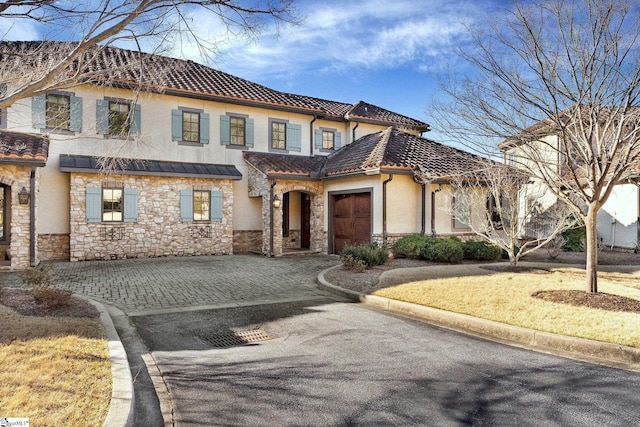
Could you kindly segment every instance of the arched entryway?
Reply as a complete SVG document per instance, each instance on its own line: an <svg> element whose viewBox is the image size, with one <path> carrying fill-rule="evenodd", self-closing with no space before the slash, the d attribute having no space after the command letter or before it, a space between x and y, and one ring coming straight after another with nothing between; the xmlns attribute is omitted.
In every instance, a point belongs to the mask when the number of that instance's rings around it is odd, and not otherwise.
<svg viewBox="0 0 640 427"><path fill-rule="evenodd" d="M283 194L282 213L282 225L283 251L292 250L310 250L311 246L311 204L313 195L303 191L291 191Z"/></svg>

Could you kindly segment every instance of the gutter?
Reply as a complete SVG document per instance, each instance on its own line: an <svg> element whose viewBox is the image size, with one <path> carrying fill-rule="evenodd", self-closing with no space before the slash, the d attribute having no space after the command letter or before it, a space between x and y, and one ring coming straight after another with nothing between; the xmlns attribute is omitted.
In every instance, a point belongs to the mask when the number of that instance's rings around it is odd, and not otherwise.
<svg viewBox="0 0 640 427"><path fill-rule="evenodd" d="M382 214L383 218L383 243L385 248L387 248L388 233L387 232L387 184L393 180L393 174L389 174L389 178L383 182L382 206L383 210Z"/></svg>
<svg viewBox="0 0 640 427"><path fill-rule="evenodd" d="M316 120L317 120L318 116L314 115L312 120L310 122L310 157L314 157L314 145L315 147L314 138L314 129L313 125Z"/></svg>
<svg viewBox="0 0 640 427"><path fill-rule="evenodd" d="M356 121L356 124L352 130L352 141L350 142L354 142L356 139L356 130L359 126L360 122L358 121Z"/></svg>
<svg viewBox="0 0 640 427"><path fill-rule="evenodd" d="M431 192L431 233L434 238L436 236L435 223L435 202L436 198L435 195L442 190L442 185L440 184L439 183L437 189Z"/></svg>

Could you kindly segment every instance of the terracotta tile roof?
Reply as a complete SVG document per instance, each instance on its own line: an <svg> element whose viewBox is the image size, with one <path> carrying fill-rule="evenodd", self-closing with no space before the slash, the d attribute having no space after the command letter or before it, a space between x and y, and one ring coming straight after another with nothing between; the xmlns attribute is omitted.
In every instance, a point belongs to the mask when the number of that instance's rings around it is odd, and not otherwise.
<svg viewBox="0 0 640 427"><path fill-rule="evenodd" d="M318 156L314 157L267 153L252 152L244 151L243 156L248 163L268 176L280 175L284 176L318 178L323 165L326 159L326 156Z"/></svg>
<svg viewBox="0 0 640 427"><path fill-rule="evenodd" d="M49 143L49 139L46 135L6 131L0 131L0 162L5 163L22 163L44 165L48 159Z"/></svg>
<svg viewBox="0 0 640 427"><path fill-rule="evenodd" d="M82 79L89 82L100 82L108 79L111 85L129 87L140 84L147 90L185 96L296 111L346 121L349 116L362 120L368 120L385 125L402 125L421 131L429 130L426 123L362 102L352 104L281 92L189 60L183 60L157 55L143 53L112 47L99 47L89 51L78 60L74 66L83 70L80 74ZM9 42L1 41L0 46L0 60L4 62L14 61L22 66L27 65L44 68L49 64L54 64L67 52L73 49L76 44L71 42Z"/></svg>
<svg viewBox="0 0 640 427"><path fill-rule="evenodd" d="M317 178L338 177L355 174L390 172L413 174L418 174L425 179L432 180L449 178L455 175L467 174L472 171L486 167L486 159L424 138L418 137L391 127L383 131L367 135L345 146L328 156L311 157L268 153L244 152L244 160L268 176L280 175L284 176Z"/></svg>
<svg viewBox="0 0 640 427"><path fill-rule="evenodd" d="M114 159L109 159L114 169L114 173L134 175L168 176L189 177L203 177L207 178L241 180L242 176L235 166L230 165L195 163L161 161L153 160L131 159L116 158ZM60 171L68 172L100 173L104 170L103 165L98 158L91 156L60 154Z"/></svg>
<svg viewBox="0 0 640 427"><path fill-rule="evenodd" d="M380 169L388 171L397 170L413 171L418 169L423 175L433 179L450 177L477 168L479 160L485 160L466 152L390 127L386 130L365 136L332 154L328 158L323 171L325 176L334 176Z"/></svg>

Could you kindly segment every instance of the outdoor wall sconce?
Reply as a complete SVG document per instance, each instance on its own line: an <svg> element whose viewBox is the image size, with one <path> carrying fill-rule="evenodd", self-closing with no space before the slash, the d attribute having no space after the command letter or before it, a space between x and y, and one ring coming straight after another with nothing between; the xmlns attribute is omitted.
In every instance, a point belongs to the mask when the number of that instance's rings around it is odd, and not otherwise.
<svg viewBox="0 0 640 427"><path fill-rule="evenodd" d="M281 200L277 197L279 196L275 195L272 202L273 203L273 207L276 208L276 209L281 207Z"/></svg>
<svg viewBox="0 0 640 427"><path fill-rule="evenodd" d="M27 205L29 202L29 198L30 194L27 191L25 187L22 187L22 188L18 194L19 204L22 205Z"/></svg>

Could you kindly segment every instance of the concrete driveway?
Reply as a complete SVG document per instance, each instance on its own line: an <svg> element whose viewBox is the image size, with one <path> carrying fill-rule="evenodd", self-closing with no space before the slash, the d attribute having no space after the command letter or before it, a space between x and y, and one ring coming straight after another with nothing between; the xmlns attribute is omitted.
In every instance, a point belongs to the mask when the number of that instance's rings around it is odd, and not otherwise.
<svg viewBox="0 0 640 427"><path fill-rule="evenodd" d="M53 264L58 282L76 292L122 309L128 316L111 311L126 348L134 379L136 405L135 426L288 425L600 425L605 426L640 425L640 375L496 344L335 299L314 287L317 272L338 262L337 257L323 256L272 259L256 256L237 256L168 258ZM15 273L2 274L3 287L19 283ZM245 343L224 341L243 336Z"/></svg>

